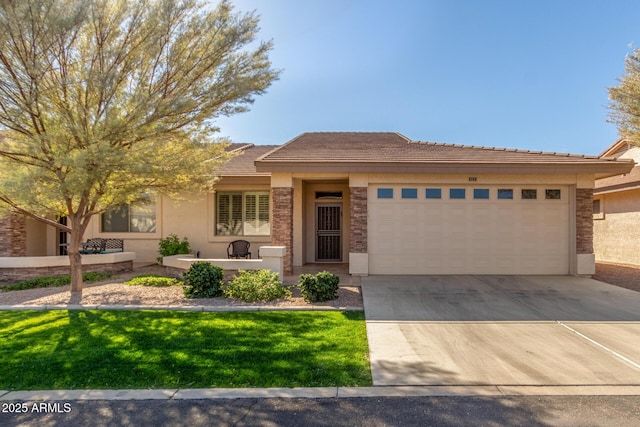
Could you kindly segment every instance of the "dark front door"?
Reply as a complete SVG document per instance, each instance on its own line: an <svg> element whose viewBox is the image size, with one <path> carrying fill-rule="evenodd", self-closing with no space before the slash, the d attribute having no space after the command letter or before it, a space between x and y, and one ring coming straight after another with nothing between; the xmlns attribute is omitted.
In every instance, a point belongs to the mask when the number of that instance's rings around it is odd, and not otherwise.
<svg viewBox="0 0 640 427"><path fill-rule="evenodd" d="M318 204L316 207L316 261L341 261L342 257L341 240L342 204Z"/></svg>

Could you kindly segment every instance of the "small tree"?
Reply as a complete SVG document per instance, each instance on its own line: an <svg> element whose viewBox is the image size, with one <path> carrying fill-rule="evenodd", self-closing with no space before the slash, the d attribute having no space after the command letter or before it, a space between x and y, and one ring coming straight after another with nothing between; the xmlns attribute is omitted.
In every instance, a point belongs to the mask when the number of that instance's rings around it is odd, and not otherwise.
<svg viewBox="0 0 640 427"><path fill-rule="evenodd" d="M70 233L68 249L71 267L72 293L82 291L80 246L90 218L115 207L133 201L150 187L161 193L174 196L188 187L189 192L210 189L215 180L215 172L228 157L222 144L211 143L215 129L209 121L219 116L245 111L255 95L262 94L277 76L268 59L271 43L253 44L259 21L254 13L234 14L229 2L225 0L211 10L193 0L5 0L0 5L0 126L3 130L0 145L0 198L6 210L11 209ZM56 216L67 216L67 227L57 223Z"/></svg>
<svg viewBox="0 0 640 427"><path fill-rule="evenodd" d="M634 143L640 146L640 48L629 55L628 55L625 61L625 71L623 75L619 80L619 85L609 89L610 104L609 105L610 112L609 121L616 125L621 136Z"/></svg>

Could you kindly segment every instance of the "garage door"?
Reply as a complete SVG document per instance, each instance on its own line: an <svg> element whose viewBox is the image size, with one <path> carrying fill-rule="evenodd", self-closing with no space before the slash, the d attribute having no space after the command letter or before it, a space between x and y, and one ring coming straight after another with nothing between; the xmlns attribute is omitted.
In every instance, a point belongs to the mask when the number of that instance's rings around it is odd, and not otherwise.
<svg viewBox="0 0 640 427"><path fill-rule="evenodd" d="M453 186L382 185L369 187L368 245L370 274L569 274L569 188L565 186Z"/></svg>

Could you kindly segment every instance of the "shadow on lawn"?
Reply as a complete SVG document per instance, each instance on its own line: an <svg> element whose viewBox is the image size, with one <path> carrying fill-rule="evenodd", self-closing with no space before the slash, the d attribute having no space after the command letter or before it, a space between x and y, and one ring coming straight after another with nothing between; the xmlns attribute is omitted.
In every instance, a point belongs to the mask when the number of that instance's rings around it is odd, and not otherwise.
<svg viewBox="0 0 640 427"><path fill-rule="evenodd" d="M155 311L53 311L49 312L4 312L3 326L10 325L0 335L6 335L1 345L0 389L157 388L242 387L273 387L369 385L371 381L366 354L366 337L362 312L328 313L294 312L202 313Z"/></svg>

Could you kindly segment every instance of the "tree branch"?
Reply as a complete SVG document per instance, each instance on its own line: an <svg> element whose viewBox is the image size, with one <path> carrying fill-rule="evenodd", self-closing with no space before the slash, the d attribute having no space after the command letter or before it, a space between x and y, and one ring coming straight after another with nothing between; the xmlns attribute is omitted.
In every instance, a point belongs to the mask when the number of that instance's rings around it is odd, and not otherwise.
<svg viewBox="0 0 640 427"><path fill-rule="evenodd" d="M7 203L10 206L17 212L26 216L34 219L38 221L54 227L62 231L70 233L72 229L69 227L52 220L33 214L33 213L21 208L8 198L4 196L0 196L0 201Z"/></svg>

